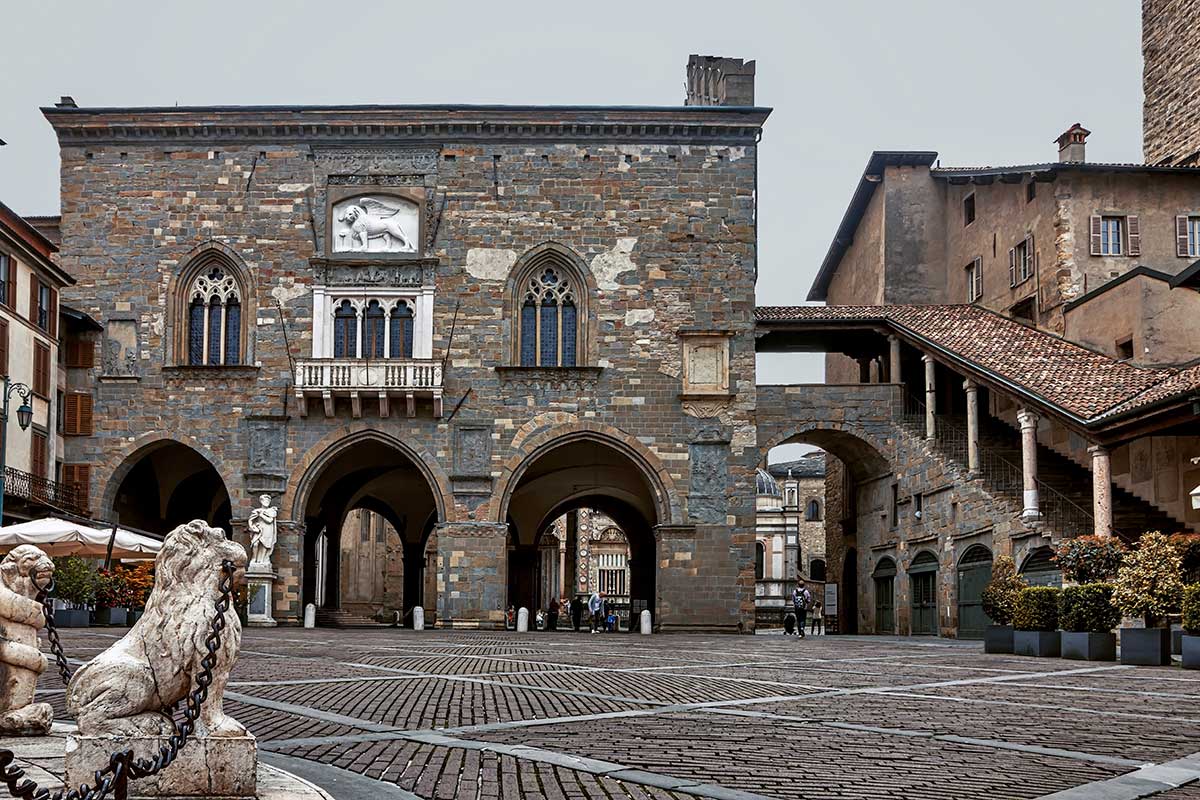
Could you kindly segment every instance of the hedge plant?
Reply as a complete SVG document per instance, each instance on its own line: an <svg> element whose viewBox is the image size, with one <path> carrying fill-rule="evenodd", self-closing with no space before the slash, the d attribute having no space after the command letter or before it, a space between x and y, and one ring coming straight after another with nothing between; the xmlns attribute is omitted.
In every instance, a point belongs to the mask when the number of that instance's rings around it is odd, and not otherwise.
<svg viewBox="0 0 1200 800"><path fill-rule="evenodd" d="M1159 532L1148 532L1142 535L1135 550L1128 553L1117 575L1113 597L1114 603L1126 616L1143 618L1146 628L1160 627L1166 616L1178 610L1183 590L1180 555L1165 535Z"/></svg>
<svg viewBox="0 0 1200 800"><path fill-rule="evenodd" d="M1025 579L1016 572L1015 562L1011 557L1002 555L995 559L990 581L984 589L981 597L984 613L997 625L1011 625L1017 594L1027 586Z"/></svg>
<svg viewBox="0 0 1200 800"><path fill-rule="evenodd" d="M1063 540L1056 550L1055 561L1067 580L1081 584L1096 583L1112 579L1121 565L1126 551L1124 546L1115 536L1103 536L1088 535Z"/></svg>
<svg viewBox="0 0 1200 800"><path fill-rule="evenodd" d="M1112 603L1113 585L1098 583L1090 583L1064 588L1059 597L1059 608L1058 619L1061 630L1073 632L1107 633L1119 625L1121 620L1120 612Z"/></svg>
<svg viewBox="0 0 1200 800"><path fill-rule="evenodd" d="M53 558L55 566L53 596L77 608L87 606L94 602L97 584L97 575L92 566L83 559L75 556Z"/></svg>
<svg viewBox="0 0 1200 800"><path fill-rule="evenodd" d="M1182 625L1185 632L1189 635L1200 636L1200 583L1193 583L1185 588L1182 605Z"/></svg>
<svg viewBox="0 0 1200 800"><path fill-rule="evenodd" d="M1185 581L1190 582L1200 581L1200 533L1185 532L1173 534L1167 538L1180 555L1182 569Z"/></svg>
<svg viewBox="0 0 1200 800"><path fill-rule="evenodd" d="M1023 588L1017 596L1014 610L1013 623L1016 629L1022 631L1055 631L1058 626L1058 596L1062 590L1055 587L1039 587Z"/></svg>

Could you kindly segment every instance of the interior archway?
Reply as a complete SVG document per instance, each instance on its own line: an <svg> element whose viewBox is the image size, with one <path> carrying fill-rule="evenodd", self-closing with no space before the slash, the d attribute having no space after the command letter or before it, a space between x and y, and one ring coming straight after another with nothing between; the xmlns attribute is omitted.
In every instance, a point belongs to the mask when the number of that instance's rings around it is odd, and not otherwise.
<svg viewBox="0 0 1200 800"><path fill-rule="evenodd" d="M118 471L118 475L124 473L113 496L112 518L122 524L159 534L166 534L176 527L198 518L229 533L232 513L230 497L221 476L209 461L196 450L179 442L163 440L147 446L130 457Z"/></svg>
<svg viewBox="0 0 1200 800"><path fill-rule="evenodd" d="M378 437L362 437L335 447L331 456L319 462L307 480L301 500L306 529L302 594L303 603L317 603L321 624L346 625L393 621L398 611L405 626L411 625L413 607L424 607L427 623L433 623L436 612L436 596L426 590L426 546L439 514L435 493L421 468L401 447Z"/></svg>

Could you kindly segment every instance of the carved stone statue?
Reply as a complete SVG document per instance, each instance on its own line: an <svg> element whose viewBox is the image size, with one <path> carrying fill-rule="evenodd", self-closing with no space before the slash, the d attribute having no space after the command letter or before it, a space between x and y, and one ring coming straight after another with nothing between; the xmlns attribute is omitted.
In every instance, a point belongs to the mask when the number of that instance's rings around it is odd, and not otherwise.
<svg viewBox="0 0 1200 800"><path fill-rule="evenodd" d="M35 600L39 584L46 586L54 573L54 564L44 552L35 546L26 544L13 548L0 563L0 673L4 674L0 686L0 735L46 735L50 730L54 711L49 703L33 703L38 678L48 663L39 648L37 632L45 623L43 606Z"/></svg>
<svg viewBox="0 0 1200 800"><path fill-rule="evenodd" d="M271 506L271 496L263 493L260 497L260 507L253 510L248 518L247 527L251 534L251 548L252 552L251 571L264 569L270 572L271 557L277 541L277 523L278 509Z"/></svg>
<svg viewBox="0 0 1200 800"><path fill-rule="evenodd" d="M339 205L336 210L336 220L343 225L339 230L333 248L335 252L371 251L372 240L379 240L379 246L373 252L416 252L416 236L415 225L417 214L411 204L398 200L385 201L374 197L362 196ZM409 234L402 225L407 220L414 229Z"/></svg>
<svg viewBox="0 0 1200 800"><path fill-rule="evenodd" d="M236 565L235 584L243 580L247 557L242 545L226 539L223 531L196 520L176 528L167 536L156 560L156 580L142 617L123 638L76 672L67 689L66 706L77 721L80 735L150 737L170 735L174 723L162 710L185 698L201 669L200 661L207 654L204 643L216 612L223 560L230 560ZM246 729L223 712L223 692L240 647L241 625L232 603L224 616L225 623L211 685L200 716L201 737L245 737Z"/></svg>

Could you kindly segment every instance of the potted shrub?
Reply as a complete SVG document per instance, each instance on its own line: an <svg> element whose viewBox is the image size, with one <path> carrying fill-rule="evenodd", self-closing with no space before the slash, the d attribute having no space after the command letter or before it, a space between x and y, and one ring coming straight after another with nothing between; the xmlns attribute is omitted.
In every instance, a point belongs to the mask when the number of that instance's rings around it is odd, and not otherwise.
<svg viewBox="0 0 1200 800"><path fill-rule="evenodd" d="M1173 534L1167 538L1179 554L1181 559L1182 579L1185 585L1200 582L1200 533L1185 532ZM1172 655L1182 655L1182 638L1184 631L1172 624L1171 641Z"/></svg>
<svg viewBox="0 0 1200 800"><path fill-rule="evenodd" d="M97 574L95 590L95 624L101 626L125 626L127 622L127 607L129 603L129 593L126 580L119 570L110 570L100 569Z"/></svg>
<svg viewBox="0 0 1200 800"><path fill-rule="evenodd" d="M1114 585L1113 602L1126 616L1144 619L1145 628L1123 627L1120 632L1121 663L1136 665L1170 665L1170 632L1164 625L1167 615L1178 609L1182 594L1181 567L1180 556L1167 537L1158 532L1146 532L1141 538L1136 549L1127 554L1119 571Z"/></svg>
<svg viewBox="0 0 1200 800"><path fill-rule="evenodd" d="M127 621L129 625L133 625L143 614L146 601L153 587L154 579L154 561L141 561L133 567L123 570L128 588L130 604Z"/></svg>
<svg viewBox="0 0 1200 800"><path fill-rule="evenodd" d="M53 598L67 606L63 608L57 608L54 613L54 622L56 627L87 627L90 623L90 613L87 606L94 601L95 585L95 574L89 564L77 556L54 558L55 566Z"/></svg>
<svg viewBox="0 0 1200 800"><path fill-rule="evenodd" d="M1110 580L1115 576L1123 561L1126 549L1120 541L1112 536L1102 536L1088 535L1063 540L1057 547L1054 559L1065 579L1079 584L1102 583Z"/></svg>
<svg viewBox="0 0 1200 800"><path fill-rule="evenodd" d="M1026 587L1018 593L1014 609L1014 654L1021 655L1051 657L1060 655L1060 638L1058 632L1058 596L1061 590L1055 587Z"/></svg>
<svg viewBox="0 0 1200 800"><path fill-rule="evenodd" d="M1120 613L1112 603L1113 586L1101 583L1089 583L1064 588L1059 597L1059 625L1061 629L1061 654L1063 658L1090 661L1116 661L1116 639L1113 629L1119 625L1121 620Z"/></svg>
<svg viewBox="0 0 1200 800"><path fill-rule="evenodd" d="M1200 669L1200 583L1193 583L1184 590L1182 609L1183 629L1182 648L1183 667L1187 669Z"/></svg>
<svg viewBox="0 0 1200 800"><path fill-rule="evenodd" d="M1017 594L1027 586L1025 579L1017 573L1014 560L1008 556L998 556L994 563L991 579L982 592L982 606L985 613L993 623L986 628L984 644L985 653L1013 653L1013 634L1012 620Z"/></svg>

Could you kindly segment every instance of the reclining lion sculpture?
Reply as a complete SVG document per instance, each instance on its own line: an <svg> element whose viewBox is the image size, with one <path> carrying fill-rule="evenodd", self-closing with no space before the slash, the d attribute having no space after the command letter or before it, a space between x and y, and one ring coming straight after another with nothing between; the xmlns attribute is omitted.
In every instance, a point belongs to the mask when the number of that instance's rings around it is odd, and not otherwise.
<svg viewBox="0 0 1200 800"><path fill-rule="evenodd" d="M49 703L33 703L38 678L48 663L39 648L37 632L45 623L43 605L35 600L39 585L46 586L54 572L53 561L37 546L25 544L13 548L0 563L0 734L43 735L49 732L53 718L53 710Z"/></svg>
<svg viewBox="0 0 1200 800"><path fill-rule="evenodd" d="M174 723L164 711L183 699L194 687L206 651L205 644L216 611L223 560L235 564L235 584L242 582L248 557L242 545L226 539L223 531L196 520L176 528L167 536L156 560L155 584L142 617L121 640L74 673L67 690L67 706L83 735L150 737L171 735ZM241 625L232 603L227 610L211 686L202 708L197 735L215 737L244 736L247 729L223 712L223 692L240 647Z"/></svg>

